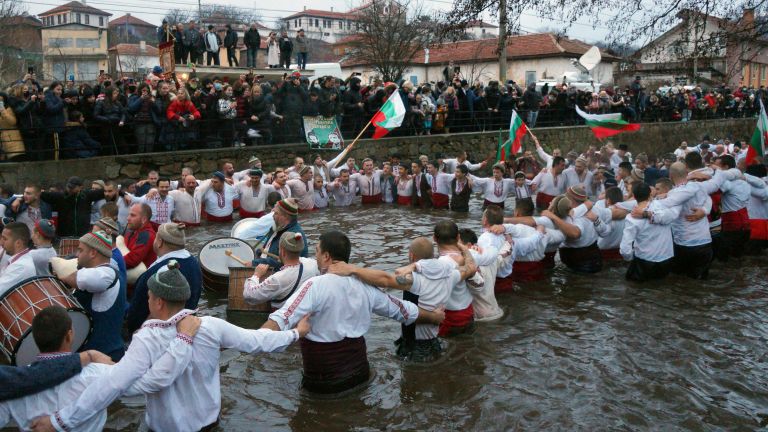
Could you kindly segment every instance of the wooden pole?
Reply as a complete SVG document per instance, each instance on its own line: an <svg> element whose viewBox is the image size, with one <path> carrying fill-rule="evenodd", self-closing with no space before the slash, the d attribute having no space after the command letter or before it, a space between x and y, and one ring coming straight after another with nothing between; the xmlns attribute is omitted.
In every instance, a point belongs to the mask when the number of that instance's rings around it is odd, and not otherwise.
<svg viewBox="0 0 768 432"><path fill-rule="evenodd" d="M369 121L366 125L359 133L357 136L349 146L349 150L353 149L352 148L360 138L367 129L372 123L373 118L377 114L374 114L374 115Z"/></svg>
<svg viewBox="0 0 768 432"><path fill-rule="evenodd" d="M251 264L252 263L248 262L233 254L231 250L226 250L224 254L233 259L242 265L246 266L250 266Z"/></svg>
<svg viewBox="0 0 768 432"><path fill-rule="evenodd" d="M58 133L54 133L53 135L54 141L54 160L59 160L59 137Z"/></svg>
<svg viewBox="0 0 768 432"><path fill-rule="evenodd" d="M499 61L499 81L501 86L505 85L507 77L506 78L507 66L507 54L506 50L507 40L507 30L508 24L506 2L505 0L499 0L499 34L498 39Z"/></svg>

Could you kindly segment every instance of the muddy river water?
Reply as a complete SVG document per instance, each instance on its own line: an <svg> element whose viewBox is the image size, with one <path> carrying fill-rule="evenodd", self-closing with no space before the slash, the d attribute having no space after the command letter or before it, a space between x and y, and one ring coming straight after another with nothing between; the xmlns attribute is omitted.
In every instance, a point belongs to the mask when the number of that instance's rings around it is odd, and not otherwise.
<svg viewBox="0 0 768 432"><path fill-rule="evenodd" d="M222 410L219 431L289 430L298 431L459 430L486 431L527 430L756 430L768 426L768 324L768 285L764 258L750 257L737 266L716 264L711 280L701 283L673 276L660 283L639 285L624 281L624 265L611 266L596 276L580 276L566 271L560 263L545 281L518 285L517 291L497 298L506 313L500 321L479 324L475 334L448 340L448 352L438 363L426 365L404 364L395 357L393 343L400 331L399 323L376 317L366 338L374 376L367 386L336 398L323 399L300 392L301 360L298 345L276 354L250 355L225 350L221 357ZM332 209L299 216L313 248L321 230L336 228L347 233L353 243L352 262L389 270L406 263L408 241L418 235L430 235L435 221L454 217L459 226L479 229L481 211L476 201L468 215L377 207L353 208L354 215ZM108 429L135 429L144 410L141 401L129 400L113 404L107 425ZM230 224L197 228L188 234L194 254L208 240L229 234ZM201 302L201 313L227 319L226 298L206 291ZM257 328L265 317L237 315L228 317L239 325Z"/></svg>

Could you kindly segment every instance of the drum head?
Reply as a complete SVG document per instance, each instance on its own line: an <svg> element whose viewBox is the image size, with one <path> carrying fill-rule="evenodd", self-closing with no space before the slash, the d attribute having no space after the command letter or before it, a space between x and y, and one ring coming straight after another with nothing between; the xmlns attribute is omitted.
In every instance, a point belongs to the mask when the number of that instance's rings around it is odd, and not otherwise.
<svg viewBox="0 0 768 432"><path fill-rule="evenodd" d="M239 239L228 237L213 240L205 244L201 249L199 256L200 265L204 270L216 275L225 277L229 277L229 267L244 267L232 257L226 255L225 251L229 250L237 257L250 263L255 257L255 253L248 243Z"/></svg>
<svg viewBox="0 0 768 432"><path fill-rule="evenodd" d="M255 223L260 219L257 218L245 218L240 220L234 224L231 230L230 236L234 238L238 238L242 239L241 235L239 235L242 230L247 227Z"/></svg>
<svg viewBox="0 0 768 432"><path fill-rule="evenodd" d="M91 325L90 319L84 311L80 310L69 310L69 315L72 320L74 335L72 347L73 352L77 352L90 335ZM25 366L30 364L35 361L36 357L40 352L32 336L31 329L22 340L15 354L14 358L16 366Z"/></svg>

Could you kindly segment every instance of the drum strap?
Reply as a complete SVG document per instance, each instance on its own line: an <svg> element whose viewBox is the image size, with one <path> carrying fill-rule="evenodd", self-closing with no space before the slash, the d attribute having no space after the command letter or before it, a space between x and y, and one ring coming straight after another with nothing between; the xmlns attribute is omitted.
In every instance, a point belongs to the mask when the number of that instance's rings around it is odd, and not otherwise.
<svg viewBox="0 0 768 432"><path fill-rule="evenodd" d="M296 290L299 286L302 277L303 271L303 263L300 263L299 268L298 276L294 285L290 292L287 295L280 299L273 300L274 303L280 303L286 301Z"/></svg>
<svg viewBox="0 0 768 432"><path fill-rule="evenodd" d="M109 287L106 289L111 289L115 284L119 278L119 270L114 267L110 264L103 264L97 267L108 267L114 271L115 275L114 279L110 282Z"/></svg>

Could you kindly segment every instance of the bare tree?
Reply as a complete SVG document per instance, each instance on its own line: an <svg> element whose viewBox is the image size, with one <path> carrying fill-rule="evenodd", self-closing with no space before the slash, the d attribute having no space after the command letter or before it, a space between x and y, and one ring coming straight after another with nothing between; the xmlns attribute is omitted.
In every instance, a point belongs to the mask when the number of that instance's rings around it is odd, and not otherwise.
<svg viewBox="0 0 768 432"><path fill-rule="evenodd" d="M212 20L223 21L233 25L237 24L244 25L248 25L261 19L261 15L251 8L243 8L227 5L207 4L202 6L199 16L197 16L197 20L203 22L208 22Z"/></svg>
<svg viewBox="0 0 768 432"><path fill-rule="evenodd" d="M0 0L0 83L5 87L6 82L11 82L21 76L26 63L24 58L23 51L19 46L19 36L16 31L15 21L19 19L24 10L21 2L14 0Z"/></svg>
<svg viewBox="0 0 768 432"><path fill-rule="evenodd" d="M380 74L385 81L396 81L400 79L418 53L436 41L437 20L428 16L420 4L407 0L398 2L386 0L375 0L358 10L357 20L360 26L360 31L356 33L356 38L350 44L351 51L348 56L350 60L370 65Z"/></svg>
<svg viewBox="0 0 768 432"><path fill-rule="evenodd" d="M164 15L164 20L165 20L172 25L179 23L187 23L193 18L193 14L187 9L171 9Z"/></svg>

